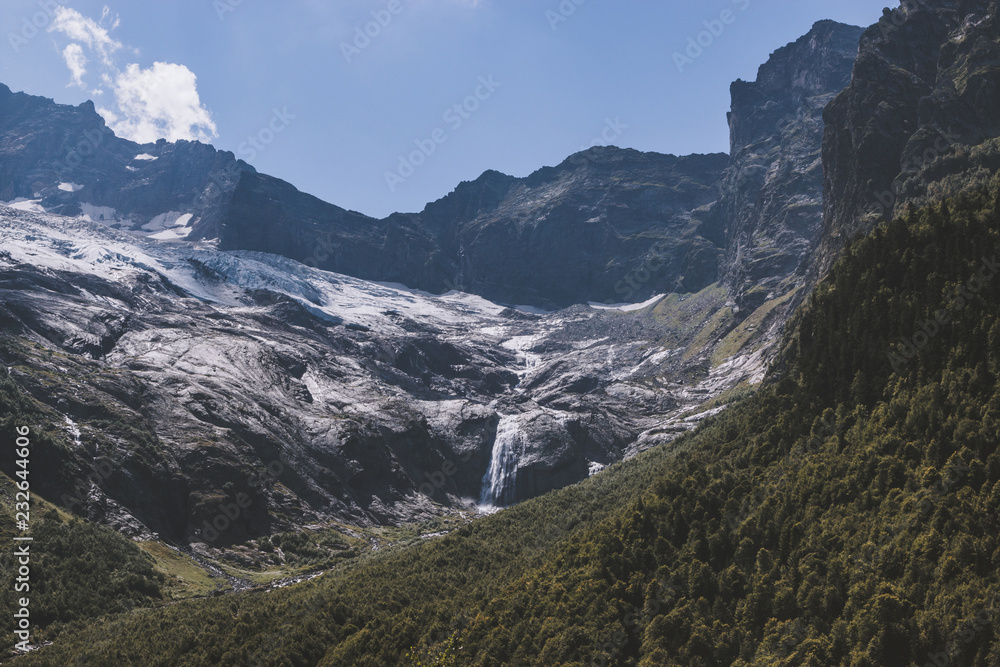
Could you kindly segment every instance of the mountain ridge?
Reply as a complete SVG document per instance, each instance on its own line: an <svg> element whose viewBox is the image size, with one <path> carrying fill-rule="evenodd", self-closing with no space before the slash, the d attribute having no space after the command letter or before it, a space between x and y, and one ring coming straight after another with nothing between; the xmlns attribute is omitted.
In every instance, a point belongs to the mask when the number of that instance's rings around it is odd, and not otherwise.
<svg viewBox="0 0 1000 667"><path fill-rule="evenodd" d="M779 229L757 230L737 212L733 190L742 186L734 174L751 125L764 134L776 132L775 107L764 102L778 94L786 122L799 123L795 116L803 101L790 98L786 89L812 85L817 94L833 94L843 85L844 60L853 56L854 27L820 21L799 41L776 51L761 68L761 83L734 83L734 112L753 107L740 97L755 86L763 86L759 109L748 123L732 119L733 158L722 153L684 156L597 146L519 179L490 169L415 213L397 213L379 220L320 200L279 179L263 175L231 154L196 142L136 144L115 138L91 104L69 107L0 88L0 109L30 105L34 118L5 113L0 119L0 163L8 165L0 200L35 199L47 211L89 217L166 240L218 240L220 249L272 251L323 269L378 281L396 282L438 294L458 288L503 303L555 309L590 302L641 302L658 293L697 292L721 279L739 294L748 291L736 276L743 272L744 239L763 235L760 246L789 244L795 258L810 241L780 224ZM793 261L770 258L748 278L776 277L779 284L794 270ZM65 126L62 134L42 143L36 136L46 119ZM723 198L728 188L730 205L716 206L715 217L703 215ZM798 75L816 70L816 80L797 82ZM802 187L788 179L771 190ZM760 154L758 167L771 165L774 158ZM819 40L821 47L799 48L796 44ZM79 151L93 153L83 166Z"/></svg>

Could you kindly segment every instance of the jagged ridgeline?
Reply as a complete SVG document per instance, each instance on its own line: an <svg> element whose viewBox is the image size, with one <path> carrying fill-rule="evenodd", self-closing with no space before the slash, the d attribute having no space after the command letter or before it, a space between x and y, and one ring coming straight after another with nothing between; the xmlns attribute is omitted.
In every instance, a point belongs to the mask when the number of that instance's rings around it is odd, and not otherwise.
<svg viewBox="0 0 1000 667"><path fill-rule="evenodd" d="M987 189L914 211L853 244L806 306L784 344L784 376L668 448L657 448L584 482L483 519L437 541L366 558L295 589L191 602L138 612L63 633L58 643L16 660L19 665L87 664L366 665L413 664L464 665L847 665L889 667L918 664L993 665L1000 663L1000 520L1000 457L996 450L1000 421L1000 274L1000 180Z"/></svg>

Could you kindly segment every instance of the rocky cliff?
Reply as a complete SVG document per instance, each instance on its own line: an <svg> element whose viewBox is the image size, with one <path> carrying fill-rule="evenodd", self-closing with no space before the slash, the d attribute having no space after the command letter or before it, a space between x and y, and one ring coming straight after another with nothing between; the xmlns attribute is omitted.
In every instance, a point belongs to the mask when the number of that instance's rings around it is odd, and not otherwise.
<svg viewBox="0 0 1000 667"><path fill-rule="evenodd" d="M329 270L374 280L393 281L437 293L458 289L504 303L556 308L592 301L607 302L642 301L655 293L697 291L717 280L721 249L699 235L690 212L718 199L718 184L728 159L724 154L680 157L612 148L597 148L571 157L557 167L540 170L522 180L491 171L458 186L452 193L415 215L398 214L379 221L343 210L298 193L285 184L253 174L244 174L222 227L221 247L272 251ZM629 274L653 260L659 269L638 284Z"/></svg>
<svg viewBox="0 0 1000 667"><path fill-rule="evenodd" d="M755 82L736 81L731 87L732 109L728 116L731 138L731 163L725 174L720 202L711 208L707 225L717 229L712 236L725 237L725 253L722 263L723 280L740 304L757 306L768 292L785 292L801 275L822 230L823 168L821 151L824 128L823 109L849 82L862 28L822 20L800 39L774 52L760 68Z"/></svg>
<svg viewBox="0 0 1000 667"><path fill-rule="evenodd" d="M254 172L253 168L231 154L197 142L156 143L142 145L116 137L89 101L76 107L55 104L52 100L11 91L0 83L0 201L33 200L47 211L69 216L85 216L114 227L164 239L217 237L220 221L242 172Z"/></svg>
<svg viewBox="0 0 1000 667"><path fill-rule="evenodd" d="M984 0L945 0L933 2L903 2L898 9L886 10L880 22L865 30L850 84L827 108L824 115L826 130L823 144L825 209L823 246L817 256L817 273L822 275L847 241L900 211L908 203L923 203L966 188L979 186L1000 167L996 139L1000 134L1000 33L997 3Z"/></svg>

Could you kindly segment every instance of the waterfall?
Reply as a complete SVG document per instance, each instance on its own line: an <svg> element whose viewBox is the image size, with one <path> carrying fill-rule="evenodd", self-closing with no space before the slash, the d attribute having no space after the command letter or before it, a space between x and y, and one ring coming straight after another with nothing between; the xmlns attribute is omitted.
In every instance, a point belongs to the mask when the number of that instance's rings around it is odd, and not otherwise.
<svg viewBox="0 0 1000 667"><path fill-rule="evenodd" d="M519 449L523 449L522 436L515 417L501 415L493 447L490 466L482 481L482 487L479 505L486 507L505 507L515 502L515 486Z"/></svg>

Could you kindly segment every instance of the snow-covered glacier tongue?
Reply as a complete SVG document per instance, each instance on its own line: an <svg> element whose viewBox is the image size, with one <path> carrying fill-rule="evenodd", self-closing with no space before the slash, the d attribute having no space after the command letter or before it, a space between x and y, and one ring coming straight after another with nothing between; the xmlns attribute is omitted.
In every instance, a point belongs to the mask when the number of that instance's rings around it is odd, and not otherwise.
<svg viewBox="0 0 1000 667"><path fill-rule="evenodd" d="M165 243L87 220L0 205L0 321L4 321L3 365L20 386L51 408L54 421L76 423L81 445L52 453L72 469L91 470L99 453L117 462L105 485L80 501L90 516L115 516L115 525L132 534L158 533L177 542L192 539L194 529L217 516L220 493L244 493L252 503L218 540L233 543L301 525L340 521L372 525L422 520L448 510L505 507L586 478L592 472L692 427L687 417L726 388L721 383L705 393L673 379L693 375L676 364L704 365L704 359L663 347L670 333L653 303L633 312L600 310L583 305L548 314L519 310L459 291L437 295L317 270L283 257L248 251L223 252L209 244L179 240ZM128 424L148 435L137 440L133 431L108 433L108 423Z"/></svg>

